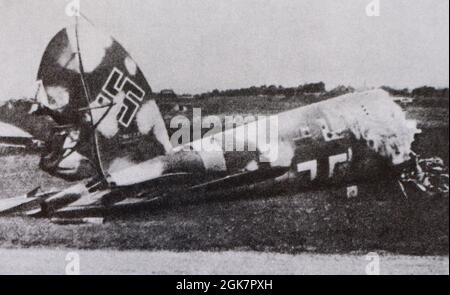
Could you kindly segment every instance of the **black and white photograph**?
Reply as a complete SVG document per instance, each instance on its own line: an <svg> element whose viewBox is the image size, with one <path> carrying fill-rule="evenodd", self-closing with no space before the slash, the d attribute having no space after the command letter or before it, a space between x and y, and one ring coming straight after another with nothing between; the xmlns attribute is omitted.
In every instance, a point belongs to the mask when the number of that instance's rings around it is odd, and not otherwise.
<svg viewBox="0 0 450 295"><path fill-rule="evenodd" d="M251 275L253 279L180 279L168 287L171 291L206 293L240 291L275 291L279 286L266 275L449 275L449 1L445 0L130 0L0 0L0 275Z"/></svg>

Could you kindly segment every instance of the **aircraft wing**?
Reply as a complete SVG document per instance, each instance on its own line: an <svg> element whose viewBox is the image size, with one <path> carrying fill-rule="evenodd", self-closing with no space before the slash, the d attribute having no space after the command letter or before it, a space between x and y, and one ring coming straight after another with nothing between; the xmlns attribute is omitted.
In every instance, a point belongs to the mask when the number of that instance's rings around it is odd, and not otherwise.
<svg viewBox="0 0 450 295"><path fill-rule="evenodd" d="M286 173L289 169L289 167L274 167L269 169L261 169L253 171L245 171L241 172L221 178L210 181L193 186L188 190L191 192L195 192L203 190L209 191L210 190L224 189L243 186L244 185L254 184L262 181L280 176Z"/></svg>
<svg viewBox="0 0 450 295"><path fill-rule="evenodd" d="M49 198L57 193L55 190L51 192L47 192L39 194L36 193L32 195L29 194L17 197L8 198L0 200L0 216L5 215L23 212L34 208L38 206L48 198Z"/></svg>
<svg viewBox="0 0 450 295"><path fill-rule="evenodd" d="M148 206L156 203L160 199L159 197L147 198L139 198L132 197L128 198L125 198L116 202L112 204L106 205L101 203L101 198L94 200L89 204L71 204L56 211L52 215L53 218L59 218L66 219L77 218L94 217L103 216L108 213L121 211L120 212L128 211L132 209L144 209Z"/></svg>
<svg viewBox="0 0 450 295"><path fill-rule="evenodd" d="M193 194L207 190L223 190L240 187L280 176L288 171L289 167L278 167L274 168L240 172L227 176L199 182L197 175L188 173L171 173L149 181L132 186L108 188L92 192L78 185L68 189L66 193L63 192L46 200L48 208L52 208L50 217L54 218L67 219L93 217L103 216L107 213L116 212L121 212L158 206L165 200L169 200L171 196L188 193ZM42 216L43 210L41 205L40 209L29 211L28 214L32 216Z"/></svg>
<svg viewBox="0 0 450 295"><path fill-rule="evenodd" d="M30 148L35 148L39 147L39 140L34 139L32 135L15 126L1 122L0 123L0 151L5 148L10 149L14 149L19 148L17 149Z"/></svg>
<svg viewBox="0 0 450 295"><path fill-rule="evenodd" d="M0 145L5 146L21 146L26 147L31 145L32 144L32 140L31 138L23 137L14 137L10 136L8 137L0 136Z"/></svg>

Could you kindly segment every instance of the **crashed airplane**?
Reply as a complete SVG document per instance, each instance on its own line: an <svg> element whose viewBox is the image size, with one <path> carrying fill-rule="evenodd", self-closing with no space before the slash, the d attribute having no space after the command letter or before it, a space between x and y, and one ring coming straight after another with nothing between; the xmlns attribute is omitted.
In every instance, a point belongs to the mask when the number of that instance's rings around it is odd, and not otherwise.
<svg viewBox="0 0 450 295"><path fill-rule="evenodd" d="M152 95L152 91L140 68L125 49L114 39L101 33L90 23L79 19L75 25L63 29L54 36L44 52L37 76L39 87L32 110L35 115L50 116L58 125L41 155L40 168L55 176L78 182L65 190L40 193L36 189L25 196L0 200L0 215L21 214L36 217L47 217L53 220L80 219L88 217L101 217L110 212L144 207L158 200L170 198L178 194L192 196L231 191L241 188L253 188L261 184L287 184L303 190L332 186L353 187L360 183L389 178L396 179L406 197L411 182L417 188L425 188L418 176L428 172L423 170L411 150L411 144L419 131L413 123L407 120L403 111L382 89L349 94L277 114L277 139L265 145L244 134L266 132L266 128L256 128L260 122L256 121L176 146L171 142L157 102ZM232 134L236 142L248 146L255 146L254 150L240 151L225 149L223 137ZM214 150L204 150L205 144L216 146Z"/></svg>

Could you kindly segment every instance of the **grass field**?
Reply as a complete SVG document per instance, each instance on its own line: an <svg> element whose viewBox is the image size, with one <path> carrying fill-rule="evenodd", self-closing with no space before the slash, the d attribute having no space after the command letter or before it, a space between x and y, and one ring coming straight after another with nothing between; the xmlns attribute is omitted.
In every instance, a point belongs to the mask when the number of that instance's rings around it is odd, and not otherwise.
<svg viewBox="0 0 450 295"><path fill-rule="evenodd" d="M286 253L312 252L329 253L342 253L380 251L416 255L448 255L449 216L448 205L448 195L434 198L418 200L413 202L402 199L396 186L388 182L361 186L359 198L347 199L343 190L304 192L291 191L287 188L276 191L253 192L244 196L225 196L215 200L170 206L129 216L115 216L103 225L57 225L44 220L13 217L0 219L0 248L44 247L60 247L90 249L99 248L107 249L196 250L243 250L272 251ZM45 189L68 186L66 182L52 178L37 169L38 155L12 155L0 158L0 185L1 197L14 196L28 191L39 185ZM436 155L443 157L448 165L448 109L409 107L407 115L418 120L424 132L418 137L415 148L419 153L427 156Z"/></svg>

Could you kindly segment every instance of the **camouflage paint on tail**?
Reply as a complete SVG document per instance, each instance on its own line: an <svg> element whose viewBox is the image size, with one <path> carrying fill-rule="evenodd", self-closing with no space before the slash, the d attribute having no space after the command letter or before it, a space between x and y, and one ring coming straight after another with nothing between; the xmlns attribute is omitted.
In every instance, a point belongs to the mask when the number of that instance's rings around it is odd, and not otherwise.
<svg viewBox="0 0 450 295"><path fill-rule="evenodd" d="M38 95L38 101L54 111L53 117L59 125L75 125L81 132L75 149L95 163L101 172L105 175L137 163L171 151L171 147L166 128L158 107L151 97L151 89L139 67L126 50L113 38L101 33L85 20L79 19L75 25L61 30L50 42L43 56L38 74L44 95Z"/></svg>

